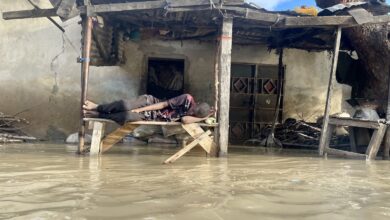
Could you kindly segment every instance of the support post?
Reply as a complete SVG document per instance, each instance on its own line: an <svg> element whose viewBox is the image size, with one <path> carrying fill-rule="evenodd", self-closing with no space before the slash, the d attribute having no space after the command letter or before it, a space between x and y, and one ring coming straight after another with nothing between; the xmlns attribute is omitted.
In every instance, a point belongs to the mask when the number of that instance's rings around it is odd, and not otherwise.
<svg viewBox="0 0 390 220"><path fill-rule="evenodd" d="M328 87L326 103L325 112L323 122L319 147L319 155L322 156L324 155L325 146L327 141L325 140L327 139L326 135L329 128L329 117L331 109L331 98L333 95L333 89L334 85L333 84L335 80L337 67L338 63L339 52L341 39L342 28L339 26L337 29L337 33L334 48L333 54L333 58L331 70Z"/></svg>
<svg viewBox="0 0 390 220"><path fill-rule="evenodd" d="M92 18L86 15L83 19L83 45L82 58L80 59L82 63L81 68L81 92L80 121L79 140L78 153L82 154L83 153L85 152L84 146L85 138L84 140L85 135L86 125L85 121L83 120L84 116L83 111L83 106L87 98L88 83L90 60L90 55L92 36Z"/></svg>
<svg viewBox="0 0 390 220"><path fill-rule="evenodd" d="M233 18L224 18L223 20L221 33L220 38L218 62L219 89L218 118L219 119L218 134L219 156L226 156L228 152L229 123L230 94L231 68L231 58L232 42L233 22Z"/></svg>
<svg viewBox="0 0 390 220"><path fill-rule="evenodd" d="M389 160L390 158L390 126L388 126L387 131L385 138L384 146L383 157L384 160ZM389 122L390 120L390 68L389 66L388 83L388 99L387 104L386 121Z"/></svg>

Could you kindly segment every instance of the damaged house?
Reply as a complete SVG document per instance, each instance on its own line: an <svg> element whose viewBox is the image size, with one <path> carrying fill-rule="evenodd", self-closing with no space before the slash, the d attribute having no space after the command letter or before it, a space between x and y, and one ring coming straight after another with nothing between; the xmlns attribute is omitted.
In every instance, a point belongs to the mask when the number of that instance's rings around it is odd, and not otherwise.
<svg viewBox="0 0 390 220"><path fill-rule="evenodd" d="M386 10L371 15L366 4L357 4L344 8L328 10L326 16L313 17L289 12L270 12L240 0L179 0L134 1L122 0L97 0L85 1L77 0L25 1L19 0L11 2L0 2L4 18L11 21L0 20L2 55L0 71L3 77L1 89L1 103L11 103L0 111L16 112L26 109L22 116L31 120L30 133L41 138L63 138L78 130L80 110L80 91L82 95L81 100L87 98L101 103L125 98L131 98L147 93L163 99L170 98L183 93L191 93L197 100L208 102L218 110L218 144L223 155L227 153L227 144L242 144L251 139L257 138L264 128L276 122L281 123L290 118L307 122L316 122L325 112L323 134L320 138L320 155L325 152L339 154L337 150L328 147L332 125L358 125L354 122L339 121L329 116L335 113L352 112L352 106L346 102L355 94L357 80L348 81L351 77L342 74L342 70L337 71L338 58L352 62L350 57L351 45L345 44L342 33L343 29L371 23L387 24L390 20ZM382 139L386 128L385 123L369 126L377 130ZM76 63L76 56L83 67L82 86L80 90L80 65ZM92 31L89 46L85 36L89 27ZM362 19L361 14L369 13L371 19ZM332 15L341 11L346 12L337 16ZM350 153L354 156L363 156L358 153ZM355 9L354 13L346 13L351 9ZM36 18L25 20L13 19ZM372 147L378 149L380 144Z"/></svg>

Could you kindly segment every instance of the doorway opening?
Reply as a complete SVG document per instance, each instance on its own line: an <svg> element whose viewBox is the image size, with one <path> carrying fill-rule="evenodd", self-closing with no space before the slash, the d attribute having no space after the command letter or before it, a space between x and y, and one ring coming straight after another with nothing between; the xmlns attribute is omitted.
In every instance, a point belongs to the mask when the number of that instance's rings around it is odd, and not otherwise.
<svg viewBox="0 0 390 220"><path fill-rule="evenodd" d="M272 65L238 64L232 64L231 69L231 84L230 107L230 127L229 142L232 144L242 144L249 139L256 138L264 127L273 123L275 111L279 111L278 118L280 123L282 119L283 107L283 86L281 92L281 104L278 109L275 109L277 100L278 82L278 65ZM283 83L284 77L284 73L281 79Z"/></svg>
<svg viewBox="0 0 390 220"><path fill-rule="evenodd" d="M184 59L173 59L153 58L149 58L148 63L147 93L152 95L160 99L166 100L183 94L184 90L184 71L185 63Z"/></svg>

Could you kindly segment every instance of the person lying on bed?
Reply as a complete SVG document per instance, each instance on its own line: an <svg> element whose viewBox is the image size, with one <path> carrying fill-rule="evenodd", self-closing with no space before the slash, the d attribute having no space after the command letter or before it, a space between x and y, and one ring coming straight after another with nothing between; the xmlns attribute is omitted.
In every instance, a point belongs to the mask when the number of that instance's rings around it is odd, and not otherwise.
<svg viewBox="0 0 390 220"><path fill-rule="evenodd" d="M106 104L97 104L87 100L83 106L85 117L110 119L122 125L126 122L143 121L166 121L170 122L179 121L186 124L199 122L204 120L213 114L213 111L207 103L201 103L197 104L194 99L190 94L184 94L170 99L166 101L162 101L150 95L143 95L134 100L121 100Z"/></svg>

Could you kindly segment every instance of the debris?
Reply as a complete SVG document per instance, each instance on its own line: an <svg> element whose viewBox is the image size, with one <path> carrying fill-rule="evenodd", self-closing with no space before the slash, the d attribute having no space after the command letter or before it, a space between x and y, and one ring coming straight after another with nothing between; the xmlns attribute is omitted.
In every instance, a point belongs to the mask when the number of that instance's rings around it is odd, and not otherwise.
<svg viewBox="0 0 390 220"><path fill-rule="evenodd" d="M297 147L314 148L318 148L320 138L321 134L321 122L314 123L310 123L303 121L299 121L295 119L288 119L282 124L276 125L275 132L275 139L279 140L281 146L286 147ZM260 144L265 143L265 141L271 132L271 125L263 128L257 138L246 141L246 143ZM347 134L343 135L336 135L332 137L331 141L331 145L342 146L349 143L349 138Z"/></svg>
<svg viewBox="0 0 390 220"><path fill-rule="evenodd" d="M69 144L74 144L79 143L79 136L78 132L72 134L67 137L65 142ZM84 142L87 143L91 143L91 139L92 139L91 135L87 135L89 134L85 135L85 139Z"/></svg>
<svg viewBox="0 0 390 220"><path fill-rule="evenodd" d="M143 139L147 138L155 134L162 134L162 131L160 126L152 126L142 125L138 127L132 132L132 136L136 138Z"/></svg>
<svg viewBox="0 0 390 220"><path fill-rule="evenodd" d="M312 6L313 7L302 6L300 7L298 7L294 9L295 12L301 15L317 16L318 15L318 11L317 8Z"/></svg>
<svg viewBox="0 0 390 220"><path fill-rule="evenodd" d="M178 144L178 143L175 138L167 138L161 135L154 135L148 139L148 144L156 143L157 144Z"/></svg>
<svg viewBox="0 0 390 220"><path fill-rule="evenodd" d="M33 141L38 140L34 137L30 136L20 130L24 127L24 126L29 124L29 122L25 119L14 116L6 115L4 113L0 112L0 143L21 143L27 141Z"/></svg>

